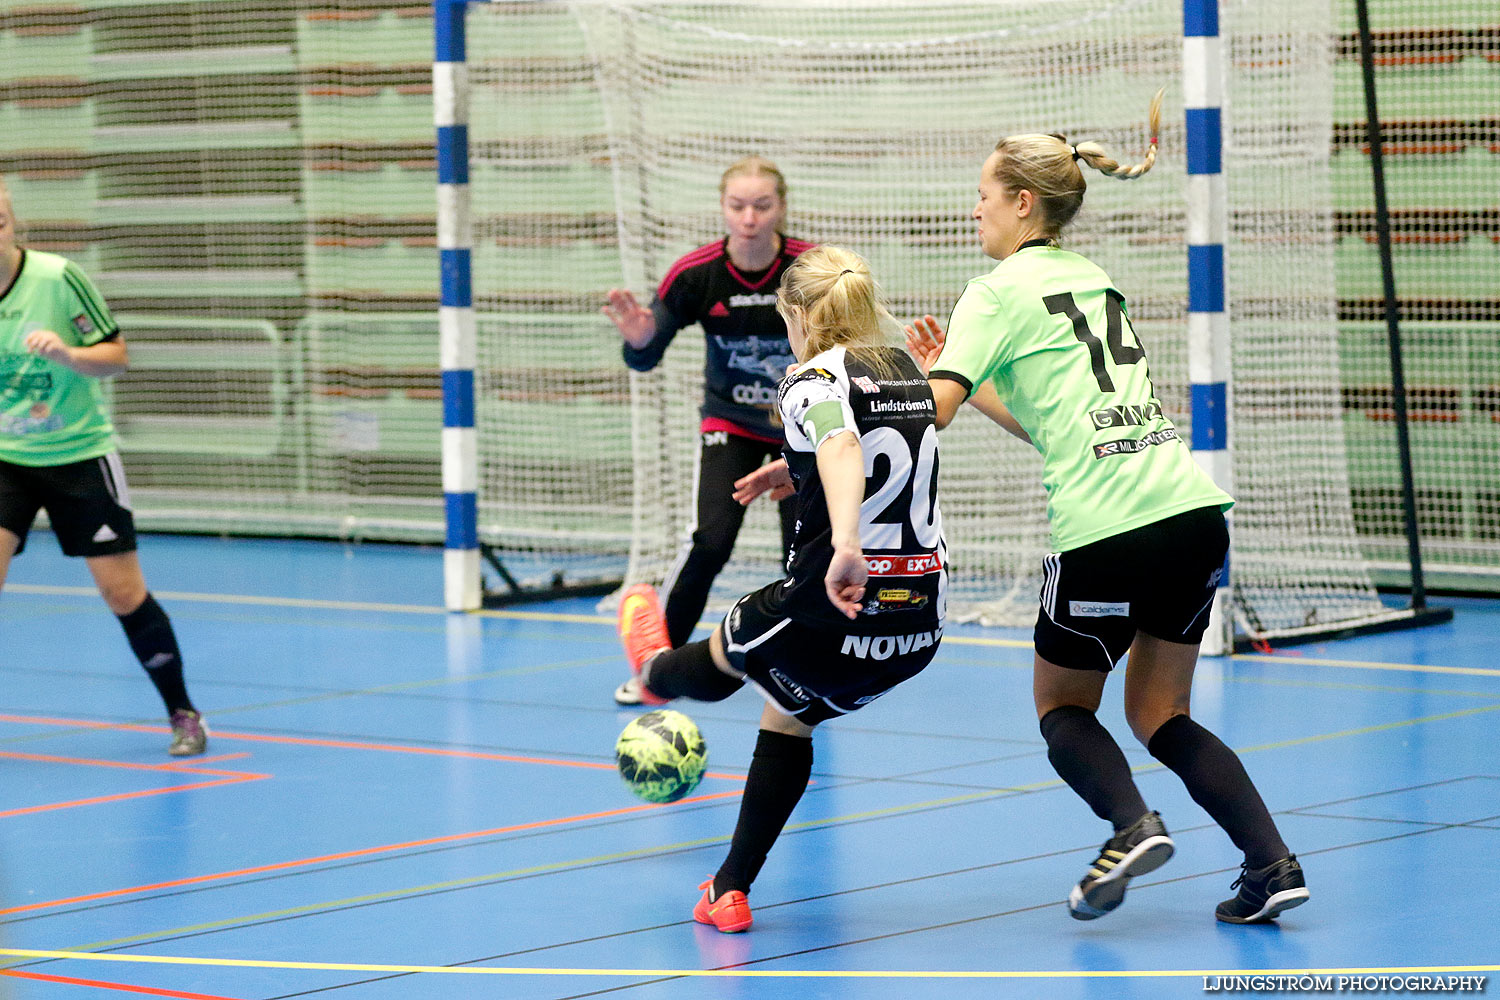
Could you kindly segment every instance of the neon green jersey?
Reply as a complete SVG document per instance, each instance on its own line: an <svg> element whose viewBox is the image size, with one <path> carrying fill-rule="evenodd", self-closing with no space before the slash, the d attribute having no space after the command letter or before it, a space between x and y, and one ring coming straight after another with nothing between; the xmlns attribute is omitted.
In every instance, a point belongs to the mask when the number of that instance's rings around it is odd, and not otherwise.
<svg viewBox="0 0 1500 1000"><path fill-rule="evenodd" d="M1155 395L1144 352L1130 324L1122 296L1102 269L1078 254L1048 245L1030 244L1009 255L990 274L969 281L949 321L945 345L930 375L959 382L969 394L988 380L1042 453L1052 545L1064 552L1193 509L1217 504L1225 511L1234 503L1197 464Z"/></svg>
<svg viewBox="0 0 1500 1000"><path fill-rule="evenodd" d="M26 250L17 278L0 296L0 460L27 466L54 466L101 456L114 450L113 428L104 404L99 380L28 352L23 343L26 334L39 329L51 329L71 346L90 346L116 335L119 329L103 299L80 268L59 255Z"/></svg>

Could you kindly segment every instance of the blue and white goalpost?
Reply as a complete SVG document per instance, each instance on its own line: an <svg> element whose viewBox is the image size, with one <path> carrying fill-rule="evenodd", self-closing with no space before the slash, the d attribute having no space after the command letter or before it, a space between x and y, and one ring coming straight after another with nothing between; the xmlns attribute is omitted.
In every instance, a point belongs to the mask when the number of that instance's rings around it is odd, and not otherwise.
<svg viewBox="0 0 1500 1000"><path fill-rule="evenodd" d="M1232 458L1228 437L1228 387L1232 376L1225 276L1225 245L1228 227L1227 195L1222 170L1223 47L1219 33L1219 0L1183 0L1183 74L1187 159L1188 368L1190 385L1192 455L1220 487L1232 493ZM1210 625L1203 638L1202 652L1211 655L1227 654L1233 649L1233 623L1230 611L1230 563L1228 559L1211 610Z"/></svg>
<svg viewBox="0 0 1500 1000"><path fill-rule="evenodd" d="M469 99L465 41L466 0L433 0L435 49L433 86L438 176L437 237L441 263L439 326L443 404L442 475L445 504L444 600L448 611L478 610L482 601L477 502L478 460L475 421L474 373L477 355L476 320L472 300L471 260L473 235L470 207L468 128Z"/></svg>

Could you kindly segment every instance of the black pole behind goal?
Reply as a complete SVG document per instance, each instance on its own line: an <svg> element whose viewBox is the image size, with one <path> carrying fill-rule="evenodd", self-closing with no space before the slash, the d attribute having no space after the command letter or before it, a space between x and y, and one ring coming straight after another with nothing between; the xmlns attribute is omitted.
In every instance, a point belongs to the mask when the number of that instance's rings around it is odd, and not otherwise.
<svg viewBox="0 0 1500 1000"><path fill-rule="evenodd" d="M1391 250L1391 233L1383 164L1383 139L1377 105L1373 47L1367 0L1355 0L1356 5L1375 208L1375 219L1387 329L1392 382L1392 410L1395 423L1410 574L1410 604L1404 613L1346 628L1308 629L1293 636L1280 636L1261 642L1251 639L1236 639L1235 652L1418 627L1452 620L1452 608L1428 608L1427 603L1417 515L1406 390L1400 332L1400 306L1397 298Z"/></svg>
<svg viewBox="0 0 1500 1000"><path fill-rule="evenodd" d="M1374 72L1374 55L1367 0L1356 0L1369 150L1373 184L1376 232L1380 262L1391 371L1393 415L1396 431L1404 517L1410 572L1411 607L1416 610L1426 609L1426 600L1409 433L1409 422L1400 330L1400 306L1396 293L1391 246L1391 233L1383 164L1383 137L1377 106L1377 91Z"/></svg>

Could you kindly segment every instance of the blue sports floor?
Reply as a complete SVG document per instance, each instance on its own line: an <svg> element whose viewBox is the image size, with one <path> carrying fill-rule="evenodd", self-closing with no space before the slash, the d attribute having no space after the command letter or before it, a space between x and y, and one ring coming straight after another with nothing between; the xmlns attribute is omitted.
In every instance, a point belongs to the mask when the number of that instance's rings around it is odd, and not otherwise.
<svg viewBox="0 0 1500 1000"><path fill-rule="evenodd" d="M1115 682L1103 710L1179 845L1171 864L1133 884L1123 908L1092 924L1069 920L1063 901L1108 832L1050 769L1031 709L1027 632L953 628L927 672L860 713L819 730L813 781L751 895L755 929L729 937L690 921L698 883L716 869L733 825L761 702L748 690L719 705L686 705L710 743L710 774L689 801L653 808L630 797L612 768L613 740L632 715L609 700L625 669L610 622L585 599L463 617L442 613L438 549L147 536L141 553L150 584L177 624L193 695L214 729L207 757L172 760L158 701L79 562L62 559L50 534L36 534L0 599L0 998L51 1000L132 996L207 998L575 998L1030 998L1203 996L1206 976L1264 970L1489 975L1500 968L1500 897L1492 888L1500 838L1499 602L1459 600L1452 625L1201 664L1193 714L1239 751L1306 869L1313 899L1272 926L1226 927L1211 916L1238 871L1236 852L1174 779L1127 737Z"/></svg>

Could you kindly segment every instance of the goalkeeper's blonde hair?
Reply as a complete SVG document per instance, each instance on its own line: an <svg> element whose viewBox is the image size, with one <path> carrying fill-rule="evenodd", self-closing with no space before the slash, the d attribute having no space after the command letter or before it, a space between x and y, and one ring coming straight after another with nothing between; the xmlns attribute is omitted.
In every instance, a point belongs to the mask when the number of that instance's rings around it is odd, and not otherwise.
<svg viewBox="0 0 1500 1000"><path fill-rule="evenodd" d="M801 253L783 275L777 294L777 308L784 316L791 305L800 309L808 359L836 346L843 346L879 376L895 372L888 350L898 326L885 303L879 287L866 261L854 251L835 246L818 246Z"/></svg>
<svg viewBox="0 0 1500 1000"><path fill-rule="evenodd" d="M1071 146L1061 134L1023 134L1006 137L997 143L995 150L999 154L993 176L1010 191L1029 190L1036 195L1049 235L1054 237L1073 220L1082 204L1087 185L1078 160L1108 176L1123 180L1132 180L1147 173L1156 162L1163 90L1158 90L1151 102L1148 115L1150 136L1146 154L1140 162L1124 166L1110 157L1098 142L1088 141Z"/></svg>
<svg viewBox="0 0 1500 1000"><path fill-rule="evenodd" d="M788 195L788 187L784 176L778 167L769 159L756 155L751 155L734 162L721 175L719 190L721 197L725 194L729 180L738 176L765 176L773 179L777 197L784 205Z"/></svg>

